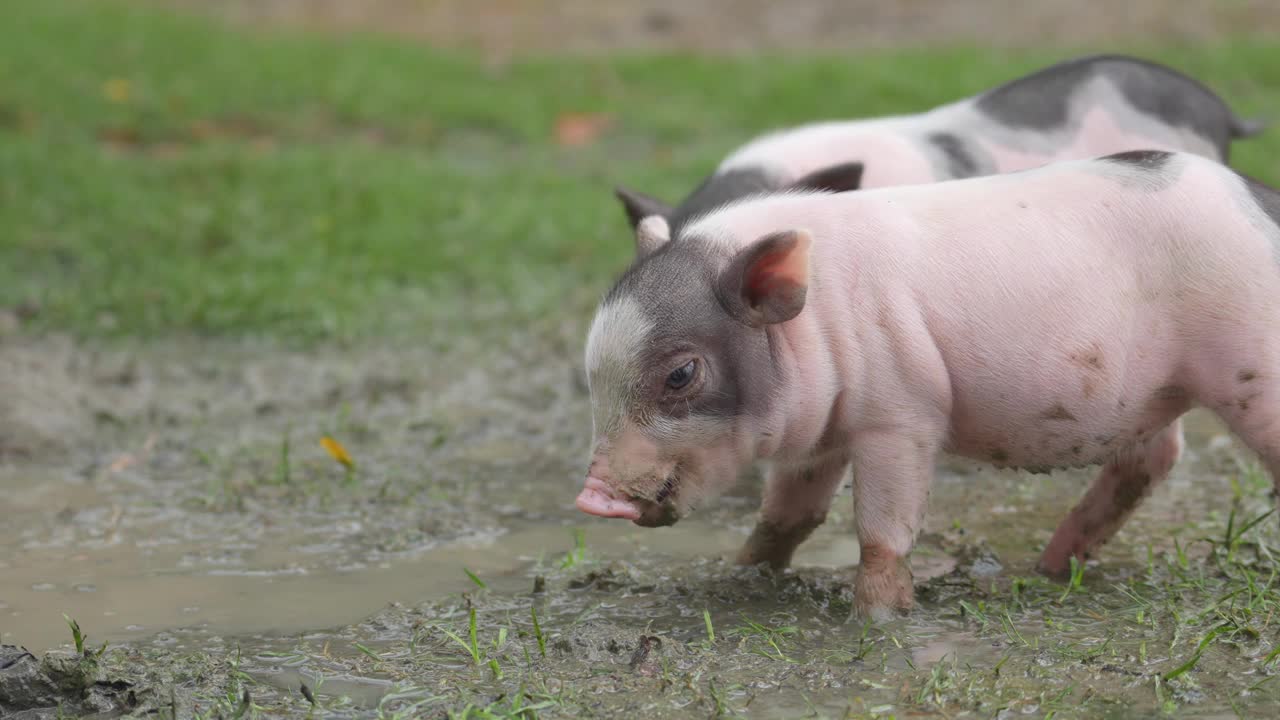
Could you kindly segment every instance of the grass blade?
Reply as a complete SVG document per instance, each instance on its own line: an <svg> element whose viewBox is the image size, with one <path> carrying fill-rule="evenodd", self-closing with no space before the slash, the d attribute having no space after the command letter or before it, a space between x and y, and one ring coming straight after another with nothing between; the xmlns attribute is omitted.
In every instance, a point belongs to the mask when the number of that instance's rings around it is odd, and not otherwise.
<svg viewBox="0 0 1280 720"><path fill-rule="evenodd" d="M546 645L545 638L543 634L535 610L531 605L530 609L534 632L541 656L546 659Z"/></svg>
<svg viewBox="0 0 1280 720"><path fill-rule="evenodd" d="M487 584L483 581L474 573L467 568L463 568L464 572L473 583L479 588L486 591L488 588Z"/></svg>

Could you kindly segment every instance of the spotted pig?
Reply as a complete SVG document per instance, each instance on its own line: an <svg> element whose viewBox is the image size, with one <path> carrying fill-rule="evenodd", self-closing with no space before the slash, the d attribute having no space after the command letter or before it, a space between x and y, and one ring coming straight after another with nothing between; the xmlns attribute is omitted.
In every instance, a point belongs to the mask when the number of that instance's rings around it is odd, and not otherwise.
<svg viewBox="0 0 1280 720"><path fill-rule="evenodd" d="M856 611L879 619L913 604L908 558L923 516L937 455L947 452L1000 466L1036 470L1102 465L1101 474L1057 529L1040 560L1044 571L1057 575L1115 533L1146 495L1167 476L1182 450L1178 419L1193 406L1207 407L1260 456L1273 478L1280 477L1280 194L1213 161L1188 152L1140 151L1059 163L1010 174L856 192L792 191L737 201L683 226L674 240L664 217L648 217L638 226L636 258L599 306L584 349L594 424L593 454L577 504L584 512L650 526L673 523L724 490L754 460L770 462L760 517L737 560L783 567L826 514L837 486L852 465L860 564L855 587Z"/></svg>

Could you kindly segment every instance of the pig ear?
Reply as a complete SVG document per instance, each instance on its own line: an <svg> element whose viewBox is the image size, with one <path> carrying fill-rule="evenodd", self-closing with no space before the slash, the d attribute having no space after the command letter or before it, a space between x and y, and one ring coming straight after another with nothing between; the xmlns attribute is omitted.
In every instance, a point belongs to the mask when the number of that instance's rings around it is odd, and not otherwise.
<svg viewBox="0 0 1280 720"><path fill-rule="evenodd" d="M632 227L636 228L645 217L656 215L664 217L669 217L673 211L672 207L661 201L648 195L619 186L615 188L615 194L621 203Z"/></svg>
<svg viewBox="0 0 1280 720"><path fill-rule="evenodd" d="M863 163L851 162L831 166L810 173L793 182L789 187L793 189L824 190L835 192L843 192L860 189L864 167Z"/></svg>
<svg viewBox="0 0 1280 720"><path fill-rule="evenodd" d="M743 323L755 327L784 322L797 316L804 307L809 279L809 250L812 236L805 230L794 230L771 234L753 243L742 251L732 260L719 281L718 293L721 301L730 314Z"/></svg>
<svg viewBox="0 0 1280 720"><path fill-rule="evenodd" d="M636 227L636 255L638 259L648 255L655 251L670 240L670 230L667 222L661 215L651 215L641 220Z"/></svg>

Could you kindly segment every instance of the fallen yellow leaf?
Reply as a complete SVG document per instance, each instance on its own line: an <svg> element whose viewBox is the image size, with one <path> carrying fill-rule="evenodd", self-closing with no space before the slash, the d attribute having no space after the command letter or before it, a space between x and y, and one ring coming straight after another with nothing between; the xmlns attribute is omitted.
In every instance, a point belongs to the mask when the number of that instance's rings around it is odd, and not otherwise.
<svg viewBox="0 0 1280 720"><path fill-rule="evenodd" d="M332 456L334 460L341 464L348 469L354 469L354 462L346 449L341 443L329 436L323 436L320 441L323 448Z"/></svg>

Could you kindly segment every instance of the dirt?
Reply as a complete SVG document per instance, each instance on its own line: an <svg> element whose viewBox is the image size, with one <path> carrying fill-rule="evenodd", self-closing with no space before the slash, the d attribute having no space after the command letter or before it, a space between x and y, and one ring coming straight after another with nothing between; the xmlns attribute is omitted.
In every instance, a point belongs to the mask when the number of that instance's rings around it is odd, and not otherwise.
<svg viewBox="0 0 1280 720"><path fill-rule="evenodd" d="M582 318L512 333L491 329L437 343L295 349L264 341L191 341L108 344L23 336L0 325L0 665L0 716L327 717L920 717L1187 717L1274 716L1280 707L1276 637L1280 605L1274 551L1280 544L1266 478L1250 470L1251 458L1202 412L1189 421L1189 451L1170 478L1072 583L1049 582L1033 572L1038 552L1092 475L1082 471L1036 476L943 460L913 568L919 606L910 617L872 628L849 620L851 573L858 560L847 486L831 517L798 551L793 571L774 573L729 562L751 528L759 495L759 475L674 527L654 530L584 518L573 509L590 427L579 357ZM1275 3L1001 3L739 2L517 3L183 0L248 22L384 30L489 53L668 48L714 52L866 48L947 41L993 45L1086 44L1136 36L1199 41L1227 32L1269 32L1280 20ZM350 472L320 447L323 436L338 440L355 460ZM66 613L88 636L75 649Z"/></svg>
<svg viewBox="0 0 1280 720"><path fill-rule="evenodd" d="M721 501L671 528L652 530L584 518L572 506L590 427L577 350L583 328L569 321L526 336L478 336L444 347L355 347L302 351L260 343L178 342L102 346L59 339L8 338L0 349L5 454L0 473L0 644L9 645L0 656L0 711L103 713L155 710L184 717L257 710L303 717L317 704L334 716L437 716L473 705L511 714L533 704L540 716L731 714L789 718L810 707L827 716L975 711L984 716L1087 705L1101 716L1170 702L1212 715L1232 706L1280 709L1280 687L1267 683L1274 625L1262 612L1276 591L1261 591L1238 644L1211 644L1201 670L1164 682L1218 619L1193 620L1246 575L1199 545L1183 567L1176 558L1199 536L1220 537L1229 512L1252 518L1268 506L1264 477L1239 472L1248 457L1206 416L1192 416L1189 456L1089 569L1079 589L1038 579L1033 570L1038 550L1090 477L1085 471L1035 476L943 461L914 567L921 606L910 619L876 629L848 622L851 572L857 561L847 486L832 516L798 552L795 570L775 575L729 562L751 527L760 487L756 473ZM341 441L356 462L351 477L318 443L326 435ZM87 655L72 651L64 612L85 630ZM1136 623L1132 595L1150 598L1149 617ZM1278 547L1272 521L1249 530ZM477 645L469 650L469 609L476 609ZM1264 585L1269 561L1246 565ZM1261 551L1242 541L1234 563ZM538 644L531 607L545 638Z"/></svg>
<svg viewBox="0 0 1280 720"><path fill-rule="evenodd" d="M182 0L185 5L222 14L251 25L278 24L328 30L362 29L412 36L439 46L475 48L492 57L523 53L670 50L718 53L770 51L840 51L945 44L972 44L990 47L1039 47L1049 38L1059 46L1089 46L1133 41L1200 42L1228 35L1268 36L1280 30L1280 5L1266 0L1189 3L1172 0L1082 0L1068 4L1054 0L966 0L962 2L851 0L794 0L784 3L763 0L646 0L639 2L588 0L490 0L481 3L450 0Z"/></svg>

